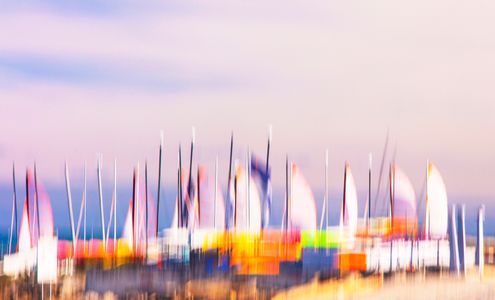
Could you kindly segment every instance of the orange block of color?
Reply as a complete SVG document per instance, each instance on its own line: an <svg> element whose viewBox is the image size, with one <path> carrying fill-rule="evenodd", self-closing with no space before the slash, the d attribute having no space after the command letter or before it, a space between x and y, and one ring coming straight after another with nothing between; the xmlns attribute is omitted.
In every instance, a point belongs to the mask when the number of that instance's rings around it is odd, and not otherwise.
<svg viewBox="0 0 495 300"><path fill-rule="evenodd" d="M357 252L348 252L344 253L340 253L338 256L339 264L339 269L342 271L366 271L366 255L365 253Z"/></svg>
<svg viewBox="0 0 495 300"><path fill-rule="evenodd" d="M247 259L238 265L237 274L242 275L275 275L279 274L280 269L278 260L274 259L261 258L253 258Z"/></svg>

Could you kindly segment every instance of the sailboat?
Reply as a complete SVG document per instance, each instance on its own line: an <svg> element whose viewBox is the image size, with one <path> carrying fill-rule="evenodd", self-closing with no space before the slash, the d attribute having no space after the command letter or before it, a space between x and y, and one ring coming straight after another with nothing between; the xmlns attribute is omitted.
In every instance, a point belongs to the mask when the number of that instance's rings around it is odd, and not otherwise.
<svg viewBox="0 0 495 300"><path fill-rule="evenodd" d="M39 282L45 282L45 280L55 281L57 269L57 239L54 235L53 224L53 215L50 200L42 184L37 180L36 169L36 165L33 173L29 168L26 172L26 195L21 217L19 237L17 243L17 251L4 257L3 270L5 274L15 276L28 272L37 266ZM33 207L32 211L29 207Z"/></svg>
<svg viewBox="0 0 495 300"><path fill-rule="evenodd" d="M426 200L426 210L424 232L426 239L441 239L447 237L448 217L448 201L445 183L439 171L433 163L429 162L427 164Z"/></svg>
<svg viewBox="0 0 495 300"><path fill-rule="evenodd" d="M290 225L289 230L296 231L317 231L317 217L316 202L312 191L307 181L300 170L295 163L291 163L291 178L290 197L289 199L290 203L289 207L290 213Z"/></svg>
<svg viewBox="0 0 495 300"><path fill-rule="evenodd" d="M351 171L350 164L346 161L344 172L344 181L343 198L342 202L339 226L341 240L343 244L347 248L354 248L354 244L355 238L357 232L358 214L358 204L357 191L355 181Z"/></svg>
<svg viewBox="0 0 495 300"><path fill-rule="evenodd" d="M392 198L391 207L391 232L393 237L404 237L412 235L416 235L417 227L416 196L413 185L407 175L400 169L396 163L392 163L391 168L390 187L391 185L391 200Z"/></svg>
<svg viewBox="0 0 495 300"><path fill-rule="evenodd" d="M230 189L231 197L235 199L234 216L234 223L236 231L252 233L259 233L262 227L261 212L261 199L259 191L254 180L246 169L240 165L236 164L234 180Z"/></svg>

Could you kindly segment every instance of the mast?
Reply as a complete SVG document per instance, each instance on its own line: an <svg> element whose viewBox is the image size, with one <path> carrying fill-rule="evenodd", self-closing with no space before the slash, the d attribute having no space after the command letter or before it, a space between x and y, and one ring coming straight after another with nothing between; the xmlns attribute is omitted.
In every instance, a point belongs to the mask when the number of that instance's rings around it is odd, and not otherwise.
<svg viewBox="0 0 495 300"><path fill-rule="evenodd" d="M192 166L194 149L195 139L195 129L196 128L192 127L192 137L190 149L189 173L189 174L187 186L187 198L189 203L188 207L186 202L186 207L185 212L186 222L188 222L189 218L189 214L192 213L194 214L194 212L189 212L189 208L193 208L192 198L191 200L192 194Z"/></svg>
<svg viewBox="0 0 495 300"><path fill-rule="evenodd" d="M72 238L73 253L75 254L77 247L77 240L75 235L74 226L73 208L72 204L72 200L70 183L70 179L68 165L66 160L65 165L65 172L66 190L68 203L69 211L70 222Z"/></svg>
<svg viewBox="0 0 495 300"><path fill-rule="evenodd" d="M179 222L181 229L183 226L183 217L182 213L183 205L183 200L182 181L182 167L181 150L181 146L179 143L179 172L178 176L179 184L179 198L178 196L179 204L179 209L178 213L179 217Z"/></svg>
<svg viewBox="0 0 495 300"><path fill-rule="evenodd" d="M392 167L393 161L389 169L389 186L390 210L389 214L390 222L390 264L389 270L391 274L392 271L393 263L393 232L393 198L394 190L393 192L394 186L394 181L392 175Z"/></svg>
<svg viewBox="0 0 495 300"><path fill-rule="evenodd" d="M238 186L238 180L237 171L234 177L234 228L237 229L237 208L238 192L237 194ZM237 170L237 159L235 169Z"/></svg>
<svg viewBox="0 0 495 300"><path fill-rule="evenodd" d="M370 151L369 156L369 163L368 182L368 207L367 224L367 228L369 232L369 227L371 219L371 202L372 204L371 197L371 193L372 187L371 189L372 181L372 155Z"/></svg>
<svg viewBox="0 0 495 300"><path fill-rule="evenodd" d="M200 183L200 171L198 167L197 172L197 188L198 206L198 228L201 224L201 199L200 188L201 190ZM194 215L194 210L193 213Z"/></svg>
<svg viewBox="0 0 495 300"><path fill-rule="evenodd" d="M114 240L113 245L114 252L116 253L117 248L116 247L116 228L117 208L117 163L115 158L114 163L114 192L113 190L114 196L114 229L113 236Z"/></svg>
<svg viewBox="0 0 495 300"><path fill-rule="evenodd" d="M17 215L17 201L16 192L15 171L15 165L13 162L13 170L12 174L13 182L13 204L12 209L11 228L10 232L9 249L9 254L13 253L12 252L13 235L15 234L16 238L17 241L18 239L18 233L17 222L18 224Z"/></svg>
<svg viewBox="0 0 495 300"><path fill-rule="evenodd" d="M136 171L136 192L135 197L136 197L135 201L136 207L135 205L136 210L136 214L135 221L136 221L135 228L136 232L135 236L136 250L136 254L139 249L140 230L141 226L140 209L140 165L138 161Z"/></svg>
<svg viewBox="0 0 495 300"><path fill-rule="evenodd" d="M217 205L217 198L218 180L218 155L216 156L215 165L215 174L214 193L214 228L216 231L216 223Z"/></svg>
<svg viewBox="0 0 495 300"><path fill-rule="evenodd" d="M27 223L28 229L31 225L30 224L31 219L30 214L30 209L29 205L30 201L29 189L29 172L30 171L26 170L26 181L25 179L26 185L26 201L25 201L27 209L27 217L28 221ZM30 242L30 247L32 244L32 233L31 231L29 236ZM22 223L22 218L21 221Z"/></svg>
<svg viewBox="0 0 495 300"><path fill-rule="evenodd" d="M348 162L345 163L344 176L344 182L343 197L342 208L341 217L341 221L342 225L345 224L345 213L346 201L346 197L347 173Z"/></svg>
<svg viewBox="0 0 495 300"><path fill-rule="evenodd" d="M286 209L285 220L284 219L285 225L285 229L286 233L288 232L289 218L289 171L288 154L286 157L286 194L285 205Z"/></svg>
<svg viewBox="0 0 495 300"><path fill-rule="evenodd" d="M289 211L289 215L290 223L289 221L290 229L291 234L292 232L292 204L293 198L292 200L293 192L293 170L294 164L291 160L289 172L289 178L290 194L289 201L289 208L288 213Z"/></svg>
<svg viewBox="0 0 495 300"><path fill-rule="evenodd" d="M146 229L145 236L145 255L147 259L148 251L148 172L147 161L145 161L145 231Z"/></svg>
<svg viewBox="0 0 495 300"><path fill-rule="evenodd" d="M250 167L249 163L250 159L250 153L249 146L246 155L246 210L247 218L246 222L247 228L250 232L250 212L251 214L250 207Z"/></svg>
<svg viewBox="0 0 495 300"><path fill-rule="evenodd" d="M426 166L426 181L425 186L426 184L426 190L425 194L426 198L426 214L425 223L426 221L425 232L429 241L430 237L430 211L428 197L428 188L429 166L429 162L427 159Z"/></svg>
<svg viewBox="0 0 495 300"><path fill-rule="evenodd" d="M228 204L229 209L227 214L226 215L226 221L225 223L227 228L229 228L231 224L230 223L231 218L230 214L232 213L231 209L230 192L230 186L232 174L232 168L233 148L233 131L231 134L230 148L229 161L228 179L227 190L227 199L229 199L229 206ZM234 209L234 216L235 214L235 207Z"/></svg>
<svg viewBox="0 0 495 300"><path fill-rule="evenodd" d="M102 237L105 253L106 251L106 246L105 225L104 216L103 197L102 192L101 171L101 154L98 158L97 165L97 172L98 188L98 192L100 208L101 227L102 231Z"/></svg>
<svg viewBox="0 0 495 300"><path fill-rule="evenodd" d="M36 207L37 225L37 237L39 241L40 233L40 223L39 204L39 197L37 179L37 170L36 161L34 164L34 172L35 190Z"/></svg>
<svg viewBox="0 0 495 300"><path fill-rule="evenodd" d="M134 168L133 175L133 186L132 197L132 227L133 243L132 248L133 246L133 253L136 254L136 232L135 228L136 218L136 213L135 209L136 205L136 168Z"/></svg>
<svg viewBox="0 0 495 300"><path fill-rule="evenodd" d="M390 223L391 233L393 234L394 225L393 227L394 214L395 196L395 162L392 162L390 166L389 174L390 188L389 193L390 191L390 209L389 213Z"/></svg>
<svg viewBox="0 0 495 300"><path fill-rule="evenodd" d="M87 185L86 166L86 161L84 164L84 188L83 192L84 210L84 226L83 230L84 232L84 236L83 241L84 239L84 247L86 243L86 233L87 215L87 206L86 199Z"/></svg>
<svg viewBox="0 0 495 300"><path fill-rule="evenodd" d="M263 229L267 227L268 227L269 220L271 208L270 206L272 206L268 202L269 191L271 187L271 181L268 181L267 184L266 191L264 196L263 207L263 212L262 218L263 222L262 227ZM266 164L265 171L268 177L269 171L269 164L270 152L272 136L272 125L270 125L269 128L268 142L267 145Z"/></svg>
<svg viewBox="0 0 495 300"><path fill-rule="evenodd" d="M177 216L177 228L180 228L181 226L180 222L181 216L180 202L181 196L181 189L180 184L181 186L180 179L181 175L180 164L180 150L179 150L178 154L177 163L177 198L176 202ZM179 149L180 149L180 145L179 144Z"/></svg>
<svg viewBox="0 0 495 300"><path fill-rule="evenodd" d="M376 193L374 198L377 200L381 190L381 185L384 168L385 160L387 152L389 140L389 131L387 128L387 131L385 143L384 147L381 161L380 166L378 181ZM376 213L376 209L378 205L375 205L374 210L375 208L374 214Z"/></svg>
<svg viewBox="0 0 495 300"><path fill-rule="evenodd" d="M327 202L327 174L328 156L328 151L326 151L325 154L325 191L323 197L323 203L321 215L320 220L320 225L319 229L322 230L324 222L324 220L326 217L326 206L328 205Z"/></svg>
<svg viewBox="0 0 495 300"><path fill-rule="evenodd" d="M161 131L160 134L159 158L158 177L157 199L156 219L155 238L157 238L158 237L159 219L160 199L161 185L162 163L162 158L163 138L163 131Z"/></svg>
<svg viewBox="0 0 495 300"><path fill-rule="evenodd" d="M78 242L79 237L80 229L83 213L85 213L85 190L83 190L82 198L80 207L78 221L77 220L77 225L75 233L75 240ZM83 251L84 253L85 245L85 240L83 240Z"/></svg>
<svg viewBox="0 0 495 300"><path fill-rule="evenodd" d="M325 225L326 223L325 231L328 227L328 212L329 200L328 181L328 167L329 163L328 152L328 148L325 153Z"/></svg>

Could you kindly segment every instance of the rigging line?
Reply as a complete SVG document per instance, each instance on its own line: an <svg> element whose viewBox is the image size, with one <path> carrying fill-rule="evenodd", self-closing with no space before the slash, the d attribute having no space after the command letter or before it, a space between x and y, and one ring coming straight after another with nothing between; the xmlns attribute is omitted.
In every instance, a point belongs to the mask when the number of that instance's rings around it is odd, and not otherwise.
<svg viewBox="0 0 495 300"><path fill-rule="evenodd" d="M379 176L378 180L377 187L374 199L378 199L381 190L381 186L384 168L389 141L389 129L387 129L386 137L385 141L385 145L383 151L380 167ZM375 205L374 208L373 213L375 216L376 212L376 209L378 205Z"/></svg>

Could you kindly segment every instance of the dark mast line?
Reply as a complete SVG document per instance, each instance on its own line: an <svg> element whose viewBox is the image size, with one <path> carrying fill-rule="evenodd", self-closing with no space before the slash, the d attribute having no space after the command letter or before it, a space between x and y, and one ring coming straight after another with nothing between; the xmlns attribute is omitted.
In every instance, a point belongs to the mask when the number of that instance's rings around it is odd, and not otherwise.
<svg viewBox="0 0 495 300"><path fill-rule="evenodd" d="M133 181L132 200L132 225L133 245L133 250L135 250L136 246L135 237L136 239L135 232L135 224L136 214L135 210L136 198L136 170L134 167L133 176Z"/></svg>
<svg viewBox="0 0 495 300"><path fill-rule="evenodd" d="M233 132L231 134L230 148L229 161L228 179L227 190L227 195L226 199L230 199L230 186L232 174L232 169L233 149L233 137L234 139ZM229 215L233 212L229 211L228 210L227 218L225 224L226 224L226 228L229 228L230 226L230 222L231 216ZM228 207L230 208L231 203L226 207ZM235 213L235 209L234 207L234 211Z"/></svg>
<svg viewBox="0 0 495 300"><path fill-rule="evenodd" d="M147 259L148 251L148 169L147 160L145 160L145 231L146 229L145 236L145 255Z"/></svg>
<svg viewBox="0 0 495 300"><path fill-rule="evenodd" d="M30 227L30 209L29 200L30 202L29 195L29 172L30 171L26 170L26 181L25 179L26 187L26 201L25 201L27 209L28 227ZM30 238L30 245L31 243L31 236Z"/></svg>
<svg viewBox="0 0 495 300"><path fill-rule="evenodd" d="M18 224L17 213L17 200L16 191L15 172L15 165L13 162L13 174L12 172L13 178L13 201L14 207L13 205L14 211L14 224L16 241L18 241L18 227L17 222ZM10 243L9 250L10 254L12 251L13 233L11 233L11 238L12 242Z"/></svg>
<svg viewBox="0 0 495 300"><path fill-rule="evenodd" d="M344 181L343 198L342 213L341 215L343 225L345 222L345 217L346 199L346 194L347 176L347 172L348 162L345 163L344 177Z"/></svg>
<svg viewBox="0 0 495 300"><path fill-rule="evenodd" d="M162 157L163 137L163 133L161 133L160 145L159 150L159 160L158 175L158 179L157 200L156 218L155 231L155 238L157 238L158 237L159 223L160 200L161 184L162 164Z"/></svg>
<svg viewBox="0 0 495 300"><path fill-rule="evenodd" d="M40 223L39 204L39 196L38 191L37 176L37 172L36 161L34 164L34 172L35 190L36 207L37 221L37 228L38 232L37 236L39 240L40 234Z"/></svg>
<svg viewBox="0 0 495 300"><path fill-rule="evenodd" d="M198 167L197 172L197 190L198 208L198 220L199 226L201 223L201 201L200 194L201 196L200 185L200 171Z"/></svg>
<svg viewBox="0 0 495 300"><path fill-rule="evenodd" d="M270 150L271 146L272 130L271 125L269 128L269 134L267 146L266 160L266 164L265 171L268 178L269 172L269 166ZM264 200L263 215L262 217L263 221L263 227L268 227L267 220L264 219L265 209L268 204L267 202L268 200L268 195L269 191L268 182L267 183L266 192L264 196Z"/></svg>
<svg viewBox="0 0 495 300"><path fill-rule="evenodd" d="M286 205L285 224L285 228L286 234L288 230L289 216L289 171L288 156L286 156L286 198L286 202L285 207Z"/></svg>
<svg viewBox="0 0 495 300"><path fill-rule="evenodd" d="M179 203L179 209L178 213L179 217L179 222L180 226L178 227L183 227L183 218L182 214L183 204L183 200L182 181L182 169L181 146L179 143L179 172L178 176L179 180L179 195L178 199Z"/></svg>
<svg viewBox="0 0 495 300"><path fill-rule="evenodd" d="M188 179L187 190L187 197L188 203L186 203L185 212L186 222L188 223L189 218L189 214L195 212L189 212L189 208L192 208L192 190L192 169L193 157L194 149L195 137L195 133L194 126L192 132L192 137L190 149L189 173Z"/></svg>

